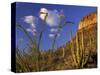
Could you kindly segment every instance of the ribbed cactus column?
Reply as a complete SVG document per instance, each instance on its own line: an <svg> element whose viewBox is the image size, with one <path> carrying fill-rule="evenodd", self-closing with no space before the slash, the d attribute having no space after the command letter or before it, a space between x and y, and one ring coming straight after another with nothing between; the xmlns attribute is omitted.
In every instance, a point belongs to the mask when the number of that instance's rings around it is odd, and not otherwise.
<svg viewBox="0 0 100 75"><path fill-rule="evenodd" d="M70 40L71 40L70 44L71 50L72 58L76 67L77 67L77 65L75 53L74 48L74 43L72 37L72 32L70 32Z"/></svg>
<svg viewBox="0 0 100 75"><path fill-rule="evenodd" d="M76 56L78 67L79 69L80 65L80 59L81 61L80 57L80 53L81 51L79 47L79 41L78 32L76 32Z"/></svg>
<svg viewBox="0 0 100 75"><path fill-rule="evenodd" d="M90 53L90 49L86 54L86 50L84 44L84 31L83 29L80 35L77 31L76 34L75 41L75 43L73 38L72 40L72 32L70 32L71 41L70 44L71 50L72 58L74 62L75 67L78 68L84 68L84 67L87 63L89 59L91 51ZM91 42L91 37L89 37L89 47L91 47L92 41Z"/></svg>

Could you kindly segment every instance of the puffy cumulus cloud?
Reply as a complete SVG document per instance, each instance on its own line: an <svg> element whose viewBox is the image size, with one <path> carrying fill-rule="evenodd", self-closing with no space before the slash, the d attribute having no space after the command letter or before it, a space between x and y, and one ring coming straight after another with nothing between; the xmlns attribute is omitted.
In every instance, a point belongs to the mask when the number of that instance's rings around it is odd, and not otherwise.
<svg viewBox="0 0 100 75"><path fill-rule="evenodd" d="M40 17L43 21L44 20L46 15L48 12L49 11L45 8L41 8L40 11Z"/></svg>
<svg viewBox="0 0 100 75"><path fill-rule="evenodd" d="M42 8L41 7L40 12L47 13L48 13L48 10L46 8Z"/></svg>
<svg viewBox="0 0 100 75"><path fill-rule="evenodd" d="M34 28L36 28L35 23L35 17L31 15L27 16L24 16L24 22L28 23L29 24Z"/></svg>
<svg viewBox="0 0 100 75"><path fill-rule="evenodd" d="M52 10L54 11L50 10L49 10L45 8L41 8L40 11L40 17L43 21L47 13L48 15L46 19L46 22L49 26L53 27L58 25L60 21L60 16L57 10Z"/></svg>
<svg viewBox="0 0 100 75"><path fill-rule="evenodd" d="M36 36L36 31L37 33L36 29L35 18L35 17L31 15L27 16L24 16L24 22L25 22L31 25L31 28L29 29L30 28L26 29L28 32L32 32L34 36L35 34Z"/></svg>
<svg viewBox="0 0 100 75"><path fill-rule="evenodd" d="M32 24L34 21L34 16L30 15L28 16L24 16L24 21L27 23Z"/></svg>

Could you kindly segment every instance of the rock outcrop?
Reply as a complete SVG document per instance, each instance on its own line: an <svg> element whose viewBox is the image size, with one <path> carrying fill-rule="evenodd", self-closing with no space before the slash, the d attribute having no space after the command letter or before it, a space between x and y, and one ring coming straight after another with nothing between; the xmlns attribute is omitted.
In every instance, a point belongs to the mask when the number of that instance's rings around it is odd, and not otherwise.
<svg viewBox="0 0 100 75"><path fill-rule="evenodd" d="M79 30L83 28L89 28L94 25L96 25L97 21L97 12L91 12L93 13L89 14L81 19L80 23L79 24L78 30L79 28Z"/></svg>

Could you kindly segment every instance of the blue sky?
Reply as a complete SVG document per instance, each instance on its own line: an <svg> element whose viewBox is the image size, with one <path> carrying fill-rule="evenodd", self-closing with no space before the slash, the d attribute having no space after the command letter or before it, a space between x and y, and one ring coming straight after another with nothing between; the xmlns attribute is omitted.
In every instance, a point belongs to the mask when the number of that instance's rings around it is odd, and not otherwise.
<svg viewBox="0 0 100 75"><path fill-rule="evenodd" d="M96 7L77 6L69 5L56 5L46 4L30 3L22 3L18 2L17 4L16 2L16 23L20 24L22 26L27 30L27 29L31 29L32 25L30 25L33 23L34 27L35 25L35 30L37 33L37 40L38 42L40 30L42 25L41 24L45 25L44 26L44 30L40 46L41 49L45 49L46 50L50 48L51 48L54 36L53 38L53 36L56 32L56 28L57 26L59 22L58 23L59 19L59 12L60 14L62 10L63 11L63 15L64 15L63 21L70 21L75 23L73 24L69 24L64 27L64 29L63 27L59 33L59 35L56 40L55 48L58 47L59 47L65 44L70 40L70 33L68 32L72 31L73 38L74 37L76 32L78 28L78 25L80 21L82 18L83 17L92 12L98 11ZM18 29L16 30L17 34L16 35L17 39L16 37L17 46L22 49L27 49L28 45L29 45L29 41L28 39L23 32ZM43 8L47 9L50 14L54 13L53 16L54 17L57 17L58 16L58 18L53 18L53 21L52 18L52 17L48 18L47 22L43 24L43 20L40 18L39 13L41 8ZM31 21L28 22L31 22L31 24L26 22L25 16L26 18L27 16L31 16L32 18L31 17L32 23ZM33 32L28 32L33 39L34 39L34 35ZM55 23L53 23L51 25L51 21ZM53 26L53 24L57 24L57 25ZM33 22L33 17L35 18ZM54 15L55 13L56 15L56 16ZM51 20L49 20L50 18ZM63 22L62 23L63 25Z"/></svg>

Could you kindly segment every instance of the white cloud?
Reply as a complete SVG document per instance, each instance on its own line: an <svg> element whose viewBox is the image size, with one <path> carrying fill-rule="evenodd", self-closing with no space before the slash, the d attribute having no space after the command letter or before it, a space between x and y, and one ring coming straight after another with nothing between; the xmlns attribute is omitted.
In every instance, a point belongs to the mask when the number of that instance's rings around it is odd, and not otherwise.
<svg viewBox="0 0 100 75"><path fill-rule="evenodd" d="M51 34L53 33L49 34L49 37L52 38L56 35L55 34ZM58 34L57 37L60 37L60 34Z"/></svg>
<svg viewBox="0 0 100 75"><path fill-rule="evenodd" d="M51 28L50 31L53 32L57 32L57 29L55 28Z"/></svg>
<svg viewBox="0 0 100 75"><path fill-rule="evenodd" d="M49 34L49 38L50 36L51 38L55 36L54 34Z"/></svg>
<svg viewBox="0 0 100 75"><path fill-rule="evenodd" d="M25 31L32 32L32 30L28 28L29 29L25 29L27 30Z"/></svg>
<svg viewBox="0 0 100 75"><path fill-rule="evenodd" d="M24 22L25 22L31 25L31 29L25 29L29 32L32 32L34 36L35 34L36 36L36 31L37 33L36 29L35 18L35 17L31 15L27 16L24 16Z"/></svg>
<svg viewBox="0 0 100 75"><path fill-rule="evenodd" d="M25 30L28 32L32 32L34 36L35 35L36 35L37 32L36 29L29 29L29 28Z"/></svg>
<svg viewBox="0 0 100 75"><path fill-rule="evenodd" d="M47 13L48 13L48 10L46 8L42 8L41 7L40 12Z"/></svg>
<svg viewBox="0 0 100 75"><path fill-rule="evenodd" d="M33 27L31 28L36 28L35 21L35 17L31 15L27 16L24 16L24 22L25 22L31 25Z"/></svg>
<svg viewBox="0 0 100 75"><path fill-rule="evenodd" d="M42 8L41 7L40 12L43 12L41 13L40 13L40 17L43 21L45 19L43 18L47 15L43 13L49 13L48 14L48 15L46 19L46 23L50 26L53 27L58 25L60 21L60 17L58 11L56 10L51 11L53 10L47 10L46 8Z"/></svg>
<svg viewBox="0 0 100 75"><path fill-rule="evenodd" d="M27 23L32 24L34 21L34 16L28 15L30 16L24 16L24 21Z"/></svg>
<svg viewBox="0 0 100 75"><path fill-rule="evenodd" d="M52 33L57 33L58 29L56 28L51 28L50 31ZM60 27L60 31L63 31L62 27L61 29ZM58 35L59 37L59 34Z"/></svg>
<svg viewBox="0 0 100 75"><path fill-rule="evenodd" d="M43 21L44 20L46 15L48 12L49 11L45 8L41 8L40 11L40 17Z"/></svg>

